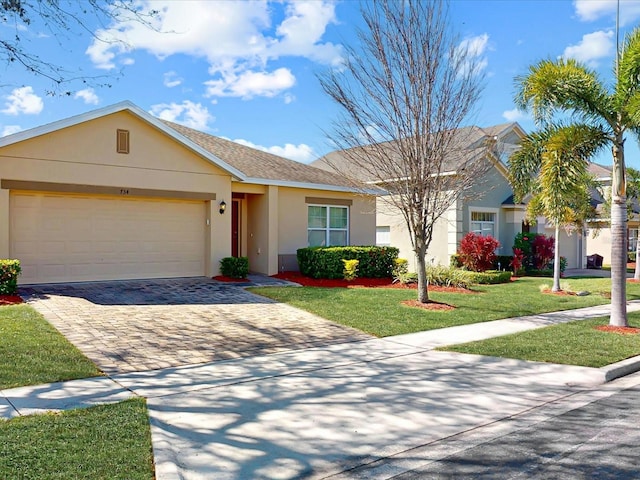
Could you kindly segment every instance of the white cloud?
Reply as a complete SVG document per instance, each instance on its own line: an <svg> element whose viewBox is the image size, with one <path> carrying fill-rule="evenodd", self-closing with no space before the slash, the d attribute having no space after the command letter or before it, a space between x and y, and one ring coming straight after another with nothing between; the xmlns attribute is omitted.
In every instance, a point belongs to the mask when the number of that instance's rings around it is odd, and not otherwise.
<svg viewBox="0 0 640 480"><path fill-rule="evenodd" d="M617 10L617 0L574 0L574 6L576 14L581 21L593 21L603 17L607 17L614 18ZM620 2L620 23L622 27L633 23L640 17L640 1L636 0L624 0Z"/></svg>
<svg viewBox="0 0 640 480"><path fill-rule="evenodd" d="M584 35L578 44L569 46L565 49L562 57L567 58L572 58L585 63L591 66L597 66L597 60L613 55L614 51L614 45L613 41L614 31L597 31L592 33Z"/></svg>
<svg viewBox="0 0 640 480"><path fill-rule="evenodd" d="M2 131L0 135L0 137L2 137L16 133L22 130L22 129L23 128L18 125L5 125L2 129Z"/></svg>
<svg viewBox="0 0 640 480"><path fill-rule="evenodd" d="M515 109L504 111L502 115L507 121L512 122L516 122L530 119L530 117L527 113L515 108Z"/></svg>
<svg viewBox="0 0 640 480"><path fill-rule="evenodd" d="M112 27L96 31L97 38L86 51L96 67L104 69L114 69L123 56L138 50L146 51L160 59L179 54L206 59L213 82L223 82L212 90L226 96L235 95L248 98L259 95L274 96L273 89L264 87L260 77L283 80L282 72L268 67L271 61L287 56L300 57L324 64L338 64L342 54L342 46L322 41L327 25L336 22L334 1L327 0L285 2L283 7L276 1L211 2L206 0L185 0L178 2L170 0L140 0L141 9L151 8L159 12L152 20L153 30L137 22L125 19ZM257 88L250 92L252 81ZM288 80L289 87L294 83Z"/></svg>
<svg viewBox="0 0 640 480"><path fill-rule="evenodd" d="M149 113L161 119L170 121L185 125L185 126L199 130L207 130L209 123L215 120L206 107L200 104L185 100L180 104L174 103L153 105Z"/></svg>
<svg viewBox="0 0 640 480"><path fill-rule="evenodd" d="M296 99L297 98L293 95L289 93L288 93L284 95L284 102L285 104L289 104L295 101Z"/></svg>
<svg viewBox="0 0 640 480"><path fill-rule="evenodd" d="M11 94L6 96L5 108L1 112L9 115L30 114L38 114L43 110L44 106L42 98L35 94L31 86L27 86L14 89Z"/></svg>
<svg viewBox="0 0 640 480"><path fill-rule="evenodd" d="M464 70L466 72L473 68L475 73L479 73L486 69L488 65L488 61L484 55L487 51L489 47L489 35L485 33L480 35L463 40L458 47L457 53L463 55L467 60L465 61Z"/></svg>
<svg viewBox="0 0 640 480"><path fill-rule="evenodd" d="M271 73L261 72L246 71L239 75L231 74L224 75L221 79L215 80L210 80L204 83L207 87L206 96L214 96L241 97L245 99L249 99L255 96L274 97L279 93L290 88L295 84L296 80L292 73L287 68L279 68Z"/></svg>
<svg viewBox="0 0 640 480"><path fill-rule="evenodd" d="M183 79L179 77L175 71L170 71L163 74L163 82L166 87L171 88L178 86L183 83Z"/></svg>
<svg viewBox="0 0 640 480"><path fill-rule="evenodd" d="M311 147L305 144L294 145L287 142L284 146L276 146L266 147L252 143L252 142L242 139L235 139L234 142L256 149L270 153L293 160L305 163L308 163L317 157L315 153Z"/></svg>
<svg viewBox="0 0 640 480"><path fill-rule="evenodd" d="M90 104L97 105L99 102L99 98L96 94L93 88L88 88L79 91L75 94L74 98L83 100L85 104Z"/></svg>

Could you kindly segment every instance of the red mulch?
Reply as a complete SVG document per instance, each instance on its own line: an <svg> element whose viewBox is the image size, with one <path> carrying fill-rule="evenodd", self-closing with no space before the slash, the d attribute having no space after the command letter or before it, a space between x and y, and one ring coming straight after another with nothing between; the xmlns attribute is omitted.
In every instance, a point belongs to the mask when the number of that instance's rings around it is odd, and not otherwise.
<svg viewBox="0 0 640 480"><path fill-rule="evenodd" d="M0 306L3 305L11 305L23 303L23 299L20 296L16 295L0 295Z"/></svg>
<svg viewBox="0 0 640 480"><path fill-rule="evenodd" d="M596 326L595 328L600 331L620 334L625 335L635 335L640 334L640 328L630 327L623 327L607 325L602 326Z"/></svg>
<svg viewBox="0 0 640 480"><path fill-rule="evenodd" d="M294 282L303 286L331 288L382 288L405 289L417 289L417 284L412 284L406 285L398 282L394 284L391 278L357 278L351 281L340 279L316 279L305 276L298 272L283 272L272 276L272 277ZM479 293L464 288L432 286L430 284L429 291L433 292L462 293L471 294Z"/></svg>
<svg viewBox="0 0 640 480"><path fill-rule="evenodd" d="M630 283L640 283L640 281L638 280L636 280L632 278L631 279L627 279L627 282Z"/></svg>
<svg viewBox="0 0 640 480"><path fill-rule="evenodd" d="M428 303L422 303L416 300L406 300L401 302L404 305L411 307L420 308L425 310L434 311L447 311L454 310L455 307L445 303L438 302L432 301Z"/></svg>
<svg viewBox="0 0 640 480"><path fill-rule="evenodd" d="M241 282L246 282L249 280L245 279L241 279L230 277L219 275L221 276L216 276L212 278L217 281L226 282L236 283Z"/></svg>
<svg viewBox="0 0 640 480"><path fill-rule="evenodd" d="M562 290L557 292L553 292L550 290L546 290L542 293L549 294L559 296L572 296L576 294L573 292L562 291Z"/></svg>

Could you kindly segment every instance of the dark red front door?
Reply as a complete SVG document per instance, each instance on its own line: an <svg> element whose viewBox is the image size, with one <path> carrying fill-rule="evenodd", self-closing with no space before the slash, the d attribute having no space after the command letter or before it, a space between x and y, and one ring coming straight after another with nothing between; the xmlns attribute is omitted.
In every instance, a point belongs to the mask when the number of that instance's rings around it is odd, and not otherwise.
<svg viewBox="0 0 640 480"><path fill-rule="evenodd" d="M240 257L240 250L239 246L240 242L240 206L240 202L234 199L232 202L231 216L232 215L232 257Z"/></svg>

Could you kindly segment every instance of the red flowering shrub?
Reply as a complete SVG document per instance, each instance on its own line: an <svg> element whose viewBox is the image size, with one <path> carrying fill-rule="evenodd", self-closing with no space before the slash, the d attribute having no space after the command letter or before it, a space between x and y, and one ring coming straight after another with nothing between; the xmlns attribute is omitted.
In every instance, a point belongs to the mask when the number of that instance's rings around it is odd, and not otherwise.
<svg viewBox="0 0 640 480"><path fill-rule="evenodd" d="M461 241L458 253L459 258L465 268L472 271L481 272L485 271L491 268L495 257L495 251L501 244L491 236L484 236L469 232Z"/></svg>
<svg viewBox="0 0 640 480"><path fill-rule="evenodd" d="M523 266L524 254L522 250L518 248L513 248L513 252L514 254L511 261L511 267L515 276L522 270Z"/></svg>
<svg viewBox="0 0 640 480"><path fill-rule="evenodd" d="M555 243L554 237L547 237L544 235L537 235L532 244L535 268L541 270L546 268L554 257Z"/></svg>

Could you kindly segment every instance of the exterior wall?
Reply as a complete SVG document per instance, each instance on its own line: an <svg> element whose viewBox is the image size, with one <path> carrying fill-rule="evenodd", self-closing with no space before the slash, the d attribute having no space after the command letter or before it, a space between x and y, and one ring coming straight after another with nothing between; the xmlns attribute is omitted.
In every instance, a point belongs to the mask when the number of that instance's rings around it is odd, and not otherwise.
<svg viewBox="0 0 640 480"><path fill-rule="evenodd" d="M586 255L600 254L603 258L603 264L611 265L611 246L612 242L611 235L611 230L608 226L604 226L598 230L589 229L588 234L586 237Z"/></svg>
<svg viewBox="0 0 640 480"><path fill-rule="evenodd" d="M408 260L410 269L412 265L415 266L415 255L412 248L409 234L406 223L399 210L394 207L387 202L384 197L378 197L376 201L376 226L388 226L390 229L390 245L399 249L399 258L404 258Z"/></svg>
<svg viewBox="0 0 640 480"><path fill-rule="evenodd" d="M501 245L496 253L500 255L511 255L515 234L521 232L522 217L511 209L503 208L502 203L513 193L507 179L495 168L491 168L472 190L472 192L464 202L464 206L462 210L463 220L463 233L470 232L471 216L471 211L489 211L496 214L497 239Z"/></svg>
<svg viewBox="0 0 640 480"><path fill-rule="evenodd" d="M501 255L511 255L513 243L516 234L521 232L522 222L524 218L524 206L502 206L502 202L512 195L512 190L504 176L495 168L491 169L472 190L466 201L456 201L435 224L432 241L426 255L427 264L449 265L451 255L455 254L462 238L470 229L471 211L488 211L496 214L496 228L501 246L497 253ZM400 257L409 259L409 267L415 271L415 255L411 246L409 233L400 211L380 196L377 201L376 222L377 226L390 226L391 245L400 248Z"/></svg>
<svg viewBox="0 0 640 480"><path fill-rule="evenodd" d="M231 199L231 179L230 175L128 112L120 112L0 148L0 180L28 182L43 182L72 185L113 187L115 192L126 195L130 189L143 189L160 192L160 197L169 198L176 192L186 192L207 194L216 199L209 202L207 208L206 249L206 275L213 275L219 271L219 260L230 253L230 215L219 215L217 205L223 199L229 204ZM5 189L0 192L0 257L9 257L9 191ZM120 154L116 152L116 129L124 129L130 131L130 154ZM88 195L92 192L89 186Z"/></svg>
<svg viewBox="0 0 640 480"><path fill-rule="evenodd" d="M450 255L454 253L456 246L459 241L457 231L459 217L456 203L436 222L431 243L426 255L426 264L437 264L448 265ZM400 249L399 257L409 260L409 271L416 271L416 260L406 222L398 209L390 204L382 198L378 198L376 212L376 226L390 226L390 244Z"/></svg>
<svg viewBox="0 0 640 480"><path fill-rule="evenodd" d="M274 274L280 269L286 269L297 268L297 264L294 260L298 249L308 246L308 235L307 231L308 217L308 199L315 199L312 203L321 203L325 200L329 203L334 202L345 205L349 204L349 245L375 245L376 210L375 197L371 196L351 193L284 187L280 187L277 215L278 241L276 253L279 259L275 266Z"/></svg>

